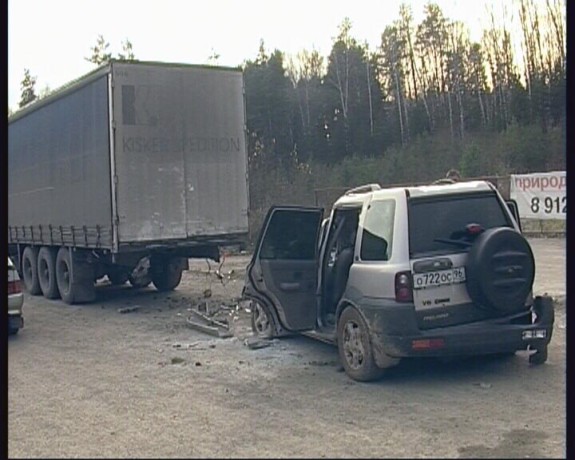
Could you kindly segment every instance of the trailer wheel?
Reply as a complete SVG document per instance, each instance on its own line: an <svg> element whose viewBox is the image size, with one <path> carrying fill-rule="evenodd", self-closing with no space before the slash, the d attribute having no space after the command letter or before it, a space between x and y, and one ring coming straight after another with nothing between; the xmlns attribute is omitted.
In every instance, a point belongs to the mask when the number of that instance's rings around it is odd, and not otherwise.
<svg viewBox="0 0 575 460"><path fill-rule="evenodd" d="M129 275L128 279L132 287L139 289L144 288L150 285L152 281L148 274L141 276L137 276Z"/></svg>
<svg viewBox="0 0 575 460"><path fill-rule="evenodd" d="M158 291L170 291L176 288L181 281L183 268L179 258L173 258L169 259L165 259L156 263L151 266L151 272L152 282Z"/></svg>
<svg viewBox="0 0 575 460"><path fill-rule="evenodd" d="M45 246L40 249L38 253L37 266L39 283L43 294L47 299L56 299L60 296L57 285L55 265L56 253L54 249Z"/></svg>
<svg viewBox="0 0 575 460"><path fill-rule="evenodd" d="M68 248L63 247L59 249L56 260L56 278L59 291L63 301L68 304L73 304L92 301L95 297L95 290L93 280L93 270L83 264L78 263L73 267L74 273L72 277L72 262L70 257L70 253Z"/></svg>
<svg viewBox="0 0 575 460"><path fill-rule="evenodd" d="M22 273L23 283L28 293L35 296L37 295L41 295L42 293L38 277L37 263L38 253L38 249L30 246L27 246L24 250L22 256L21 269Z"/></svg>
<svg viewBox="0 0 575 460"><path fill-rule="evenodd" d="M125 271L123 271L119 269L113 268L115 269L111 269L107 272L107 276L111 284L117 286L125 284L128 281L129 277L129 273Z"/></svg>

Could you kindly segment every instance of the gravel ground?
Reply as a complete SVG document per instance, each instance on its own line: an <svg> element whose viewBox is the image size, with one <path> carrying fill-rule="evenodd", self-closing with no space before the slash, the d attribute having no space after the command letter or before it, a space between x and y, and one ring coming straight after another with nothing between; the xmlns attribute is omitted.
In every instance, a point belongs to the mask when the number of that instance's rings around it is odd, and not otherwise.
<svg viewBox="0 0 575 460"><path fill-rule="evenodd" d="M274 341L267 348L249 349L244 342L251 335L247 315L241 311L233 322L233 338L216 338L189 328L190 307L205 301L204 290L210 289L209 305L230 303L241 294L247 256L229 257L221 271L232 274L222 282L215 276L216 265L196 260L176 291L163 295L150 288L138 291L128 287L99 286L97 302L83 306L72 306L38 297L25 296L25 325L18 335L9 338L9 374L8 451L10 458L243 457L386 457L557 458L566 456L565 411L566 372L565 263L565 239L531 239L537 265L535 294L549 293L557 299L556 324L546 365L531 367L523 352L507 358L475 358L449 363L431 359L405 360L378 382L363 385L348 378L339 364L336 348L299 335Z"/></svg>

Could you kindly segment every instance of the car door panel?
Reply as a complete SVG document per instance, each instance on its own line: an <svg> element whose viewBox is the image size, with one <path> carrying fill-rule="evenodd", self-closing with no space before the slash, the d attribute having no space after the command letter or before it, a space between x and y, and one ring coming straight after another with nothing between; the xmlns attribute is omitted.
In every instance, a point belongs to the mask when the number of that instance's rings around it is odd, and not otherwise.
<svg viewBox="0 0 575 460"><path fill-rule="evenodd" d="M267 298L277 312L283 327L292 331L310 330L316 326L317 310L316 294L318 265L317 244L323 210L318 208L274 207L268 213L258 240L257 250L248 268L248 281L257 292Z"/></svg>
<svg viewBox="0 0 575 460"><path fill-rule="evenodd" d="M314 260L310 261L290 260L260 260L264 283L268 297L272 298L275 304L280 304L281 308L277 309L283 324L291 330L302 330L311 328L315 325L316 315L316 300L315 291L317 276L317 264Z"/></svg>

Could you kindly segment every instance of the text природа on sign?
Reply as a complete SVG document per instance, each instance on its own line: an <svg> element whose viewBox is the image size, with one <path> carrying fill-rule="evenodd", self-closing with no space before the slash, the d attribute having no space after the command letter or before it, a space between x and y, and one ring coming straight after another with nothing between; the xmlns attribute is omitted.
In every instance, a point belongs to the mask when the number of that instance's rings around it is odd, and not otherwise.
<svg viewBox="0 0 575 460"><path fill-rule="evenodd" d="M510 193L510 197L516 201L519 209L519 213L522 218L545 219L557 219L564 220L566 217L567 199L566 194L566 175L565 171L555 171L557 172L526 174L524 175L511 175Z"/></svg>

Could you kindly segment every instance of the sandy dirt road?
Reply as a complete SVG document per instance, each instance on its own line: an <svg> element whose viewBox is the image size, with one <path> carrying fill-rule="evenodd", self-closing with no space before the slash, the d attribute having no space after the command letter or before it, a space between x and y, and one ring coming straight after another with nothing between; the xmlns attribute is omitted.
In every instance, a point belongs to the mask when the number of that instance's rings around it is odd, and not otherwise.
<svg viewBox="0 0 575 460"><path fill-rule="evenodd" d="M223 272L235 271L224 285L215 277L204 260L195 262L177 291L160 295L152 287L139 291L126 287L99 286L97 302L79 307L28 295L25 300L25 327L17 336L9 338L9 448L10 458L183 457L362 457L391 458L414 457L485 458L565 457L566 324L565 315L565 239L531 239L537 265L535 294L546 292L558 299L555 328L546 365L531 367L524 353L508 358L476 358L449 363L432 360L405 360L378 383L355 383L341 371L336 348L301 336L275 340L270 347L254 350L244 346L244 339L251 334L244 314L234 324L234 338L218 339L191 329L187 324L188 308L201 300L204 289L212 288L211 302L228 301L240 295L247 256L231 257L224 263ZM135 307L132 313L120 314L119 308Z"/></svg>

